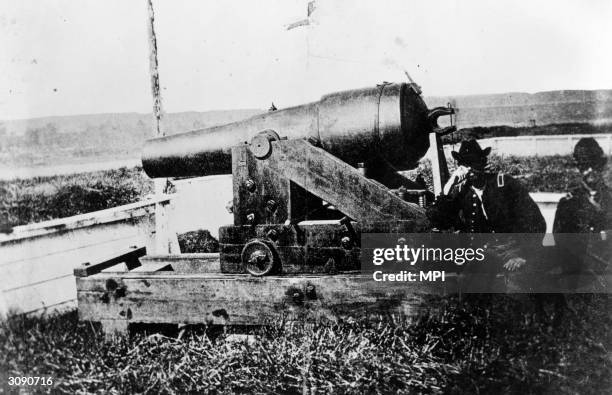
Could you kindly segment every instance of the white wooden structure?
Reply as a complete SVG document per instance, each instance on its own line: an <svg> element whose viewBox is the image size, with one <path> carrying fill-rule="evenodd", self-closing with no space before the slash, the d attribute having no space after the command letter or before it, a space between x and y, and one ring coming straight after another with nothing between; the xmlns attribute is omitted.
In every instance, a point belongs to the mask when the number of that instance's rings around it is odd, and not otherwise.
<svg viewBox="0 0 612 395"><path fill-rule="evenodd" d="M0 316L10 312L18 312L27 313L71 307L76 306L76 291L73 269L84 262L94 262L108 259L120 253L147 246L153 236L153 208L158 200L168 201L171 197L165 196L155 200L149 200L100 211L28 225L15 227L12 233L7 235L0 235Z"/></svg>
<svg viewBox="0 0 612 395"><path fill-rule="evenodd" d="M503 156L517 156L522 157L537 156L568 155L573 152L574 147L580 138L587 137L593 137L599 144L602 148L605 154L612 155L612 134L575 134L571 135L555 135L533 136L514 136L487 138L478 140L481 147L492 147L492 153ZM451 150L458 150L459 144L453 145L446 145L445 150L448 155Z"/></svg>

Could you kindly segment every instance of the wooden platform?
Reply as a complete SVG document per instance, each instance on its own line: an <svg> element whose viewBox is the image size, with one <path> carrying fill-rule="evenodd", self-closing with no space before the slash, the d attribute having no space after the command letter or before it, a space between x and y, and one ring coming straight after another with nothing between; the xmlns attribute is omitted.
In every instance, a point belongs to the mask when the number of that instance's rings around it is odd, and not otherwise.
<svg viewBox="0 0 612 395"><path fill-rule="evenodd" d="M451 277L444 283L409 284L403 283L376 283L368 276L357 273L346 273L334 275L306 275L255 277L245 274L223 274L219 272L218 254L185 254L165 257L147 256L137 257L142 265L127 270L114 270L105 263L84 266L76 270L78 302L80 320L100 321L108 334L127 331L129 324L140 323L205 324L226 325L260 325L281 320L292 321L296 320L331 321L350 316L377 318L390 315L412 317L417 315L426 304L427 295L452 293L455 289L456 279ZM130 262L134 256L122 257ZM120 269L131 265L115 265Z"/></svg>
<svg viewBox="0 0 612 395"><path fill-rule="evenodd" d="M158 256L146 256L143 248L129 251L110 260L93 264L85 264L75 270L79 315L80 319L101 322L104 330L108 335L127 332L130 324L138 323L188 325L193 324L218 325L263 325L272 323L297 321L316 322L334 322L339 319L354 318L377 320L392 317L412 318L432 309L431 299L441 296L462 292L511 293L570 292L559 288L544 289L542 280L551 280L556 274L549 272L553 277L538 277L537 272L502 273L478 279L478 273L460 274L446 271L445 281L407 282L374 282L372 276L356 272L318 275L286 275L255 277L248 274L221 274L218 254L189 254ZM608 293L612 286L612 273L604 262L602 272L596 276L588 272L581 274L571 292ZM475 290L470 284L485 284L487 290ZM558 260L553 253L546 259Z"/></svg>

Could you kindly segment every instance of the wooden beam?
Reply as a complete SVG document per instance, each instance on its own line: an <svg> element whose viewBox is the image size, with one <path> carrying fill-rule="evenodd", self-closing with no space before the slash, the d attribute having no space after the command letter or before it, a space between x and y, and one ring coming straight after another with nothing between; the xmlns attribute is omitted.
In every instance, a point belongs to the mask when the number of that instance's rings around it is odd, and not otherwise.
<svg viewBox="0 0 612 395"><path fill-rule="evenodd" d="M328 202L343 213L356 221L363 222L376 222L402 219L415 221L415 231L427 228L427 221L424 210L417 205L405 201L394 194L381 184L364 176L355 168L344 162L320 148L314 146L304 140L283 140L272 142L272 152L267 161L273 170L311 193Z"/></svg>
<svg viewBox="0 0 612 395"><path fill-rule="evenodd" d="M219 253L184 253L186 254L168 255L147 255L141 258L140 261L143 265L143 271L146 265L151 265L155 264L168 265L172 267L173 271L184 273L220 273L220 264Z"/></svg>
<svg viewBox="0 0 612 395"><path fill-rule="evenodd" d="M442 194L443 188L449 177L449 171L442 143L439 135L435 133L430 133L429 137L430 143L430 158L434 187L434 195L437 196Z"/></svg>
<svg viewBox="0 0 612 395"><path fill-rule="evenodd" d="M88 213L26 225L18 226L14 228L12 233L8 235L0 235L0 245L18 240L47 235L60 232L116 222L122 221L128 219L141 217L149 214L152 208L159 203L167 203L176 196L173 194L164 194L149 199L134 203Z"/></svg>
<svg viewBox="0 0 612 395"><path fill-rule="evenodd" d="M77 279L79 310L80 318L86 320L116 320L143 323L172 323L238 325L257 325L269 323L279 319L334 320L339 318L365 316L374 319L390 315L414 316L427 306L428 294L445 294L454 292L456 282L449 277L446 282L413 284L399 283L377 283L369 276L352 275L300 276L282 276L259 278L246 275L194 274L181 274L169 272L150 273L105 273Z"/></svg>
<svg viewBox="0 0 612 395"><path fill-rule="evenodd" d="M128 269L132 269L141 265L137 259L146 254L146 250L145 246L140 248L132 249L117 256L111 259L101 262L95 264L85 263L79 267L74 269L74 273L75 277L84 277L99 273L103 270L107 269L120 263L127 263Z"/></svg>

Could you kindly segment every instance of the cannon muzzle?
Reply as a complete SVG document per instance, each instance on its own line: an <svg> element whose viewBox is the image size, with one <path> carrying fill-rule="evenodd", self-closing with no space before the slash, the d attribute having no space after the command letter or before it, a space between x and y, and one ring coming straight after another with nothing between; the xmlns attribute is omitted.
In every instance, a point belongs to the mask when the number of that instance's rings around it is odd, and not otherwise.
<svg viewBox="0 0 612 395"><path fill-rule="evenodd" d="M145 145L142 157L143 168L150 177L184 177L231 173L231 147L247 143L254 137L264 130L273 130L280 138L293 139L307 139L342 160L356 167L358 163L375 164L382 161L398 170L414 168L427 151L429 144L428 134L435 130L427 106L413 84L394 84L384 83L371 88L346 91L326 95L316 102L266 113L239 122L148 140Z"/></svg>

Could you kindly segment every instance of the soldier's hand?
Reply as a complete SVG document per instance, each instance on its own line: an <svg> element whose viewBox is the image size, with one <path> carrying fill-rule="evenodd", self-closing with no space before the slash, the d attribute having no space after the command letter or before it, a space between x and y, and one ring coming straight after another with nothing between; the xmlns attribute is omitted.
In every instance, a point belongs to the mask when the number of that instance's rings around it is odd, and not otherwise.
<svg viewBox="0 0 612 395"><path fill-rule="evenodd" d="M453 186L462 182L466 179L469 173L470 169L464 166L458 166L452 174L449 179L445 185L443 189L443 194L448 195L451 189Z"/></svg>
<svg viewBox="0 0 612 395"><path fill-rule="evenodd" d="M516 257L509 260L504 264L504 268L509 271L513 271L517 270L523 266L526 262L526 260L522 258L518 257Z"/></svg>

